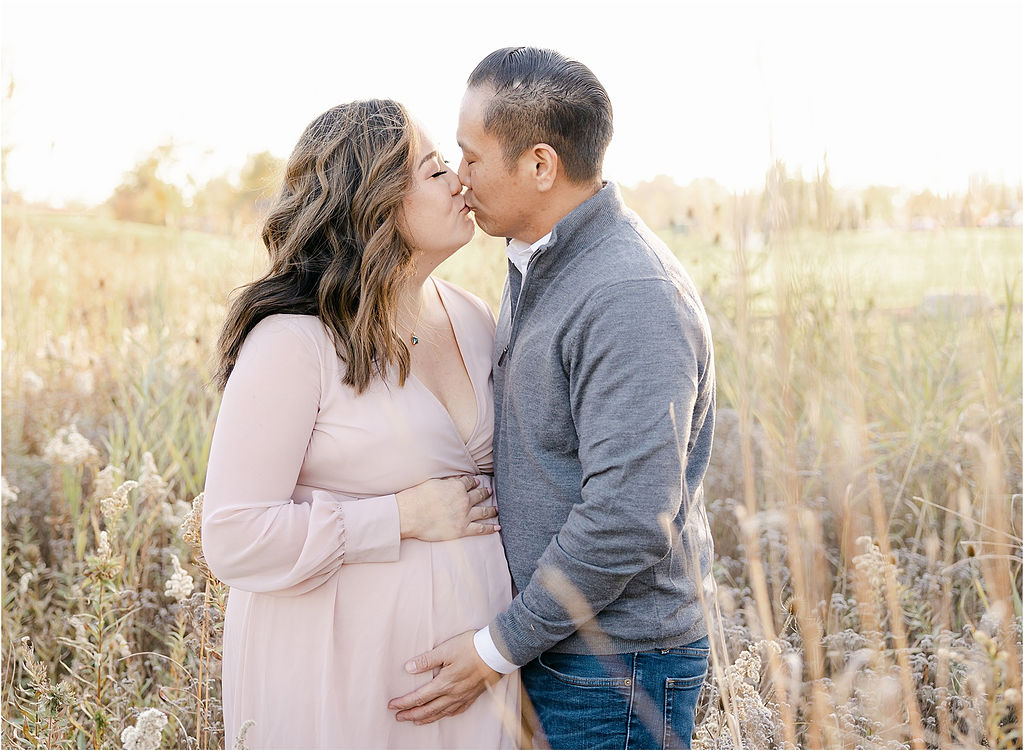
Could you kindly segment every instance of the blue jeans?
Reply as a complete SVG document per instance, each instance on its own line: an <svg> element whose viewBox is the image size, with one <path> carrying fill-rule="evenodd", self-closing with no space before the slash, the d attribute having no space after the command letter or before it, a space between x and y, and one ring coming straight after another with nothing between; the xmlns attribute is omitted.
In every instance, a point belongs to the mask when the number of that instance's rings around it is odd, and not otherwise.
<svg viewBox="0 0 1024 751"><path fill-rule="evenodd" d="M684 646L636 653L597 656L545 653L522 668L521 677L548 742L553 749L637 749L690 748L696 705L707 672L709 649L708 637Z"/></svg>

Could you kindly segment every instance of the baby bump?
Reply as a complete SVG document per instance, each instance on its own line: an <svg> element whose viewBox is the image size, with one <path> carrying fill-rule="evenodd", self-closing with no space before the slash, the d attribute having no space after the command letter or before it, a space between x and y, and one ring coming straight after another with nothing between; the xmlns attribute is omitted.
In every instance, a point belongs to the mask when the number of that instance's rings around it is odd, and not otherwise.
<svg viewBox="0 0 1024 751"><path fill-rule="evenodd" d="M433 645L464 631L482 627L511 602L511 581L499 533L490 533L441 542L429 542L408 538L401 542L399 560L395 562L344 564L338 573L335 590L338 606L338 620L358 627L362 632L394 633L395 622L405 623L402 633Z"/></svg>
<svg viewBox="0 0 1024 751"><path fill-rule="evenodd" d="M511 582L500 537L495 533L488 535L444 542L429 544L435 626L440 641L467 630L482 628L511 602Z"/></svg>

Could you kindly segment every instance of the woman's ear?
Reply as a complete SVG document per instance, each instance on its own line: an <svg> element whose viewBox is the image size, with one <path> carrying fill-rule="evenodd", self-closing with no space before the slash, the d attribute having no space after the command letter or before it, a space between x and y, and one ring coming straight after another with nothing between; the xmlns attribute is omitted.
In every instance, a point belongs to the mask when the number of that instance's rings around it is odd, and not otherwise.
<svg viewBox="0 0 1024 751"><path fill-rule="evenodd" d="M554 184L560 165L558 154L551 146L545 143L538 143L533 146L530 152L530 156L533 166L533 174L538 190L542 192L550 190Z"/></svg>

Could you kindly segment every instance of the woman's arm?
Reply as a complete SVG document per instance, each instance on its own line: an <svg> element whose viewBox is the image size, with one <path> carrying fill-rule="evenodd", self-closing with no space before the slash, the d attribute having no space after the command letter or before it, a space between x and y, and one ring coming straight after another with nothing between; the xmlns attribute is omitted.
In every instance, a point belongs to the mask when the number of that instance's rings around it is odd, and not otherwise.
<svg viewBox="0 0 1024 751"><path fill-rule="evenodd" d="M316 490L310 503L293 501L292 496L316 420L322 387L320 351L312 334L288 319L270 318L260 323L246 339L223 395L208 462L203 519L203 550L213 573L228 584L247 591L288 595L302 594L322 584L345 562L397 561L401 537L444 539L494 531L494 526L482 522L494 513L491 507L475 506L488 496L472 479L432 480L398 494L358 500Z"/></svg>

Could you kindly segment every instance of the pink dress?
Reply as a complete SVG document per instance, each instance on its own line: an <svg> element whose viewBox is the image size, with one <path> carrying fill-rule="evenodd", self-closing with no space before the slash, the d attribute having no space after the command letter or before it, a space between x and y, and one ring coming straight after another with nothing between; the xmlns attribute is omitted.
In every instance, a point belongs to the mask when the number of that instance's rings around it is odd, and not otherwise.
<svg viewBox="0 0 1024 751"><path fill-rule="evenodd" d="M498 534L434 543L400 538L395 492L433 478L472 473L491 483L493 410L490 360L494 330L493 316L480 300L438 279L437 284L476 394L479 419L467 445L444 407L414 375L399 388L396 375L374 383L361 395L341 383L342 365L319 318L300 315L274 315L260 322L246 339L224 393L210 452L204 503L203 546L213 573L230 585L223 644L223 687L225 747L232 747L243 722L253 720L244 744L249 748L513 748L519 724L519 676L507 676L463 713L425 726L396 721L386 703L426 683L431 675L407 675L403 662L457 634L484 626L511 601L511 582Z"/></svg>

